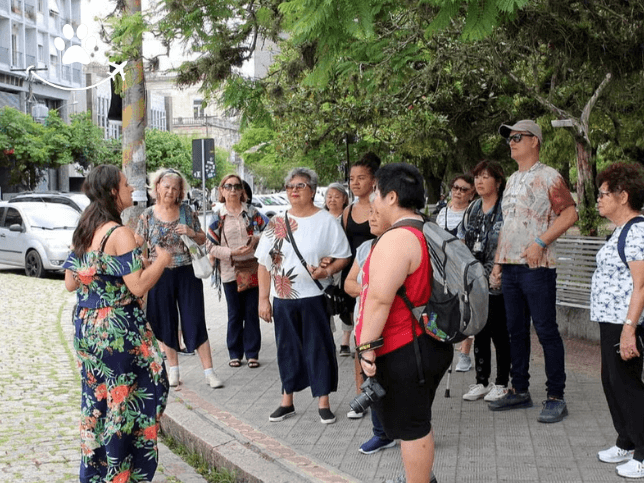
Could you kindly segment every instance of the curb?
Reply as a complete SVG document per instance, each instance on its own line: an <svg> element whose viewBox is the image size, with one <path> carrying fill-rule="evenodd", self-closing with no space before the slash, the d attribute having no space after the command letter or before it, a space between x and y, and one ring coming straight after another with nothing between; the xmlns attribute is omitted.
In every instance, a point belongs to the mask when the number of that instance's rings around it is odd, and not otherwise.
<svg viewBox="0 0 644 483"><path fill-rule="evenodd" d="M357 483L356 479L324 464L297 453L277 440L260 432L231 414L218 408L202 399L189 389L179 386L179 391L171 390L170 399L160 423L163 432L178 440L191 450L199 454L211 465L218 468L223 468L236 473L237 481L241 483L279 483L306 482Z"/></svg>

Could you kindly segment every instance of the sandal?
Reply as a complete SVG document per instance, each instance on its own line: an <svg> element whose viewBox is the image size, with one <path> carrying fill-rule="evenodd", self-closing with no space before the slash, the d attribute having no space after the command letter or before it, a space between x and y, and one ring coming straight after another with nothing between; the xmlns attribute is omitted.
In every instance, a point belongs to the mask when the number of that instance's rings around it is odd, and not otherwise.
<svg viewBox="0 0 644 483"><path fill-rule="evenodd" d="M235 368L239 368L241 365L241 361L238 359L231 359L228 364L230 367Z"/></svg>
<svg viewBox="0 0 644 483"><path fill-rule="evenodd" d="M249 361L248 362L248 367L252 369L259 368L260 366L260 365L259 361L255 360L251 360Z"/></svg>

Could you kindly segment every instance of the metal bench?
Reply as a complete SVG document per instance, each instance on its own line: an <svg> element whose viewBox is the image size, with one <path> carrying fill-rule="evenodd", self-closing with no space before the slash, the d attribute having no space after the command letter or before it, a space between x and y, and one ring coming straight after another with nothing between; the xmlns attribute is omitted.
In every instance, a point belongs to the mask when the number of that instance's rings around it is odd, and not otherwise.
<svg viewBox="0 0 644 483"><path fill-rule="evenodd" d="M577 236L561 236L556 243L557 265L557 305L586 309L590 309L590 296L592 276L596 268L596 261L595 257L598 251L605 243L604 238Z"/></svg>

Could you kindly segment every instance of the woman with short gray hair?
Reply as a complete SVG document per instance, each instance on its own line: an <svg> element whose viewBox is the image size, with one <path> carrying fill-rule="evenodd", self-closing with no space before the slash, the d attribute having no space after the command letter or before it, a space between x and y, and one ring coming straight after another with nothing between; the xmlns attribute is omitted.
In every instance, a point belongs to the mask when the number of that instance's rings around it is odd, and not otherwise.
<svg viewBox="0 0 644 483"><path fill-rule="evenodd" d="M313 204L318 181L317 173L307 168L294 168L285 179L285 187L291 208L282 215L274 215L263 234L255 253L259 266L258 272L259 286L259 317L270 323L274 319L279 371L282 383L282 398L280 406L269 416L269 421L277 422L294 415L293 394L310 386L313 397L319 397L318 407L321 422L325 424L334 423L336 419L330 408L329 393L337 390L338 376L338 367L335 355L335 345L329 323L329 315L326 311L324 290L331 282L332 275L342 269L348 262L351 253L348 242L340 225L333 216ZM334 260L324 267L321 260L328 256ZM269 295L274 296L272 304Z"/></svg>

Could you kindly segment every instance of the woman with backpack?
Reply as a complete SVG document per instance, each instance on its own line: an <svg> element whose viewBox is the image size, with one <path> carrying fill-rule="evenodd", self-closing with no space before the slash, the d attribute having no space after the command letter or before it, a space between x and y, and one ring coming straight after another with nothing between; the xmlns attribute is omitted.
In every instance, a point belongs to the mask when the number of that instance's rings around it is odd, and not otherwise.
<svg viewBox="0 0 644 483"><path fill-rule="evenodd" d="M505 185L505 178L501 166L495 162L481 161L473 170L474 180L476 191L480 197L469 206L458 229L458 237L463 240L476 259L482 263L487 277L489 278L493 268L499 233L503 222L501 206L503 192ZM500 284L491 280L487 322L485 328L474 338L474 347L476 374L476 383L471 385L468 392L462 396L464 400L473 401L482 398L489 402L499 399L506 394L510 371L510 344L506 323L505 306ZM495 383L488 382L491 372L491 342L493 342L496 350L496 376Z"/></svg>

